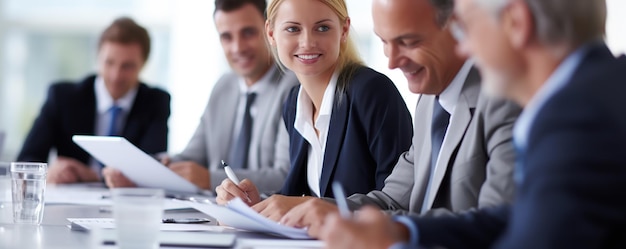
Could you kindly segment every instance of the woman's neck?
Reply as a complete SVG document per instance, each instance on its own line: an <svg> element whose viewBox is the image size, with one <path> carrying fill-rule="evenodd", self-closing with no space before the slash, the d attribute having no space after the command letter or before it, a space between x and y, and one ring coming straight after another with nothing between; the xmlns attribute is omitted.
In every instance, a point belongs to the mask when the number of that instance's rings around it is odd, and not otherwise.
<svg viewBox="0 0 626 249"><path fill-rule="evenodd" d="M334 73L334 69L330 69L325 73L313 76L308 76L296 75L299 81L305 92L313 102L313 120L315 120L320 109L326 89Z"/></svg>

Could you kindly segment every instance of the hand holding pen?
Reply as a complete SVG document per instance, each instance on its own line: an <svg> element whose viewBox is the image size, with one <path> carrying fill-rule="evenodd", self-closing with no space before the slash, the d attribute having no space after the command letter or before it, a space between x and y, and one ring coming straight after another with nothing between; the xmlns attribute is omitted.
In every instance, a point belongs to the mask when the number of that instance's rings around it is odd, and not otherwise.
<svg viewBox="0 0 626 249"><path fill-rule="evenodd" d="M216 188L216 192L217 196L216 201L219 204L223 205L227 203L231 200L238 197L251 206L259 202L260 202L260 196L258 191L255 185L250 181L246 179L240 182L238 178L235 174L233 170L222 160L222 164L227 175L229 179L224 179L220 185Z"/></svg>

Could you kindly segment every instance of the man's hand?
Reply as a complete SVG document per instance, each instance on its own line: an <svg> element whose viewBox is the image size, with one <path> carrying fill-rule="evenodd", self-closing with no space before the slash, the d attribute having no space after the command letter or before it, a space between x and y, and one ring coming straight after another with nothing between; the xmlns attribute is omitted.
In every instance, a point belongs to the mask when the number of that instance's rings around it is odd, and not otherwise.
<svg viewBox="0 0 626 249"><path fill-rule="evenodd" d="M206 189L207 190L211 188L210 176L210 172L204 167L192 161L185 161L181 162L168 163L168 167L177 174L181 176L197 186L202 189Z"/></svg>
<svg viewBox="0 0 626 249"><path fill-rule="evenodd" d="M279 195L276 194L263 201L257 204L252 207L253 209L262 215L274 221L278 221L289 211L296 206L305 202L310 199L316 198L314 197L299 197Z"/></svg>
<svg viewBox="0 0 626 249"><path fill-rule="evenodd" d="M339 212L336 205L327 201L317 198L313 198L293 208L289 211L280 219L280 223L287 226L298 227L308 227L307 231L310 236L315 238L319 237L319 233L321 232L321 228L324 224L325 218L330 214L338 214Z"/></svg>
<svg viewBox="0 0 626 249"><path fill-rule="evenodd" d="M116 169L110 167L106 167L102 170L102 174L105 180L106 185L110 188L131 187L136 187L136 184L131 181L122 174L122 172Z"/></svg>
<svg viewBox="0 0 626 249"><path fill-rule="evenodd" d="M67 157L59 156L49 167L47 174L47 183L52 184L62 184L82 182L94 182L99 180L97 174L91 170L88 166L77 160L72 158Z"/></svg>
<svg viewBox="0 0 626 249"><path fill-rule="evenodd" d="M261 200L259 192L257 188L250 180L246 179L242 180L239 185L234 184L230 179L224 179L220 185L216 187L216 193L217 195L216 202L221 205L225 205L227 203L231 200L238 197L242 199L246 203L250 206L254 205L260 202Z"/></svg>
<svg viewBox="0 0 626 249"><path fill-rule="evenodd" d="M409 242L409 237L408 230L404 225L394 222L379 210L370 207L366 207L361 210L355 220L344 220L337 214L330 214L326 219L323 226L320 230L320 239L325 242L327 248L352 248L375 249L388 248L392 245L399 242Z"/></svg>

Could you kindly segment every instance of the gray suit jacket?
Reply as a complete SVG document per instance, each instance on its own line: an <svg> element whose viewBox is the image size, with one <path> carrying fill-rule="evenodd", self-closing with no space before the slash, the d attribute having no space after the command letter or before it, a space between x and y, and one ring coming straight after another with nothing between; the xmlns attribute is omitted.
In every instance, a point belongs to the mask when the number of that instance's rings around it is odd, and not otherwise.
<svg viewBox="0 0 626 249"><path fill-rule="evenodd" d="M409 151L402 154L392 173L386 180L382 191L373 191L365 195L359 193L349 197L349 204L352 209L368 204L378 206L393 213L413 213L425 215L439 215L468 210L474 208L510 202L513 198L514 190L513 171L515 159L515 153L512 141L512 127L521 110L517 105L503 100L488 98L480 94L480 78L476 70L472 68L466 80L448 128L446 142L441 148L440 159L432 178L432 184L428 198L424 200L429 181L430 172L431 136L431 119L435 95L421 95L416 106L413 143ZM425 210L421 210L426 200Z"/></svg>
<svg viewBox="0 0 626 249"><path fill-rule="evenodd" d="M263 96L257 96L256 106L257 114L253 123L252 134L248 159L248 169L234 170L238 177L242 180L246 178L252 180L262 192L278 191L281 187L289 169L289 139L282 118L282 105L290 89L299 84L294 74L290 72L284 73L279 70L274 70L270 87L271 88L263 91ZM229 156L235 123L240 91L237 74L230 73L222 76L215 85L204 113L194 135L184 150L172 158L173 161L193 161L210 169L212 190L227 177L221 166L221 160L227 160Z"/></svg>

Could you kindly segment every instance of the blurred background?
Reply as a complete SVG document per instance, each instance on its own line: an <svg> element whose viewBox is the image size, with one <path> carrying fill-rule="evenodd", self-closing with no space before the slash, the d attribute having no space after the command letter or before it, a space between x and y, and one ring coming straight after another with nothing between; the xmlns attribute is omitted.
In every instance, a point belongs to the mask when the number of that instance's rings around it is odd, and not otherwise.
<svg viewBox="0 0 626 249"><path fill-rule="evenodd" d="M77 80L95 71L98 34L114 19L121 16L131 17L150 32L153 48L148 62L142 73L142 80L150 84L168 90L172 96L169 141L169 153L176 153L182 150L195 130L214 84L220 75L229 69L222 52L212 19L213 1L206 0L23 0L0 0L0 131L5 131L7 135L4 152L0 155L0 161L14 161L23 141L42 105L49 83L63 79ZM390 77L404 96L409 110L413 112L417 96L409 92L404 78L400 72L387 69L387 62L382 49L382 44L372 31L370 0L347 0L353 26L353 34L362 56L368 65ZM606 0L609 9L607 42L612 51L617 54L626 52L626 0Z"/></svg>

